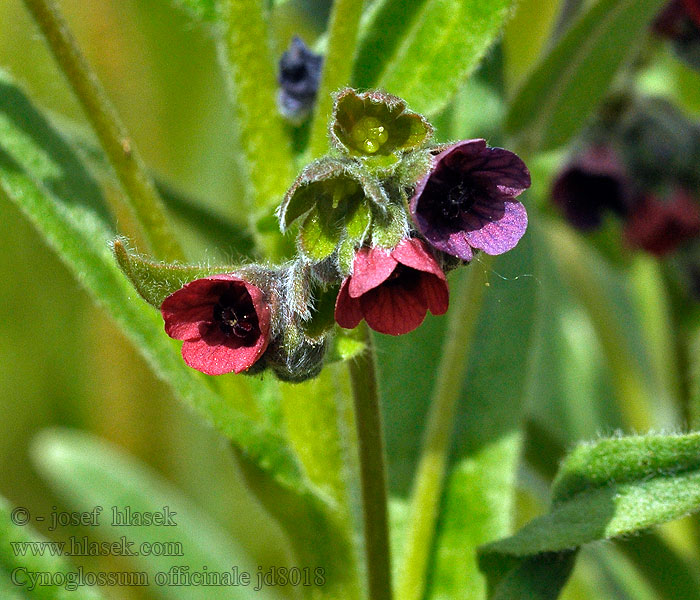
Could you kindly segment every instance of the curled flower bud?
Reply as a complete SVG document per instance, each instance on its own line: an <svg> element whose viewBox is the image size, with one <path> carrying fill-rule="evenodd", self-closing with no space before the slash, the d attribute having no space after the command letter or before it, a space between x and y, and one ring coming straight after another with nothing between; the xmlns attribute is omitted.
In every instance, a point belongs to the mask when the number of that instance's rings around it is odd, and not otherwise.
<svg viewBox="0 0 700 600"><path fill-rule="evenodd" d="M271 323L271 310L261 289L233 274L220 274L194 280L165 298L161 306L161 312L165 322L165 331L172 338L184 341L182 348L183 359L191 367L209 375L218 375L232 372L240 373L249 369L259 360L269 344Z"/></svg>
<svg viewBox="0 0 700 600"><path fill-rule="evenodd" d="M590 147L584 153L577 156L562 170L555 180L552 190L552 200L561 210L572 225L581 230L590 230L600 226L604 211L609 210L621 216L625 215L628 211L631 193L631 185L626 175L626 171L618 157L611 147L599 144Z"/></svg>
<svg viewBox="0 0 700 600"><path fill-rule="evenodd" d="M310 112L314 104L321 76L323 57L312 52L299 36L294 36L288 50L284 52L279 62L278 82L280 86L278 97L279 109L283 116L295 123L303 121Z"/></svg>
<svg viewBox="0 0 700 600"><path fill-rule="evenodd" d="M444 273L423 242L415 238L402 240L392 251L381 248L361 248L356 255L353 266L353 274L343 281L335 304L335 320L342 327L351 329L357 326L363 318L371 328L381 333L396 335L407 333L417 328L423 321L428 310L437 315L444 314L448 308L448 287Z"/></svg>
<svg viewBox="0 0 700 600"><path fill-rule="evenodd" d="M483 139L473 139L452 144L434 157L432 170L417 183L414 195L410 201L410 209L417 228L430 244L446 253L470 262L474 248L494 255L503 253L513 248L525 232L527 225L527 214L523 205L515 199L531 184L529 170L517 155L504 149L488 147Z"/></svg>
<svg viewBox="0 0 700 600"><path fill-rule="evenodd" d="M660 257L673 251L686 241L700 235L700 207L685 189L675 188L669 199L663 199L650 195L644 196L634 207L626 224L625 235L628 242L631 246L643 249Z"/></svg>

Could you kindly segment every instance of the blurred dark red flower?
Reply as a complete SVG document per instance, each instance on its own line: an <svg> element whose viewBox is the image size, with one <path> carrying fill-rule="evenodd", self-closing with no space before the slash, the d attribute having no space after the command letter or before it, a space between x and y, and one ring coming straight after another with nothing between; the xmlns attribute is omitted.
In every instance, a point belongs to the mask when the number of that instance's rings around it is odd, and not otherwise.
<svg viewBox="0 0 700 600"><path fill-rule="evenodd" d="M505 149L488 147L482 138L458 142L434 156L432 169L417 185L414 195L410 201L410 209L418 230L433 247L469 262L473 256L473 248L493 255L503 253L513 248L525 232L527 225L527 214L524 206L515 198L531 185L530 175L526 166L518 156Z"/></svg>
<svg viewBox="0 0 700 600"><path fill-rule="evenodd" d="M560 209L568 221L575 227L581 230L590 230L600 226L604 212L610 210L620 216L627 215L631 194L631 187L622 163L616 153L607 145L598 144L591 146L583 153L575 157L560 173L555 180L552 189L552 200Z"/></svg>
<svg viewBox="0 0 700 600"><path fill-rule="evenodd" d="M184 341L182 348L183 359L191 367L209 375L218 375L231 372L239 373L248 369L262 356L269 343L271 312L262 292L258 287L232 274L220 274L192 281L166 298L161 305L161 312L165 322L165 331L172 338Z"/></svg>
<svg viewBox="0 0 700 600"><path fill-rule="evenodd" d="M646 195L637 202L630 214L625 227L625 236L628 243L633 247L644 249L650 253L660 256L670 253L680 246L683 242L700 235L700 207L697 200L692 197L687 191L681 188L675 188L669 198L662 199L653 195Z"/></svg>
<svg viewBox="0 0 700 600"><path fill-rule="evenodd" d="M342 327L351 329L357 326L363 318L371 328L378 332L393 335L405 334L417 328L423 321L428 310L437 315L444 314L448 308L448 287L444 273L424 243L416 238L402 240L393 250L363 247L356 254L353 266L353 273L343 281L335 305L335 320Z"/></svg>
<svg viewBox="0 0 700 600"><path fill-rule="evenodd" d="M657 16L652 25L652 30L658 35L670 39L678 56L696 69L700 67L700 0L671 0Z"/></svg>

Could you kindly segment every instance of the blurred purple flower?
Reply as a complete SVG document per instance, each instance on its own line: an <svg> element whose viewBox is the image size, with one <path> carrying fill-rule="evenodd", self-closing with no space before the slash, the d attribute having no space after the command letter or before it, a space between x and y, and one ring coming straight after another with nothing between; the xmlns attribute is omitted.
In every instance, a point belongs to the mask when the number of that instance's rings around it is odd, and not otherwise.
<svg viewBox="0 0 700 600"><path fill-rule="evenodd" d="M289 49L283 53L279 63L278 82L280 86L278 97L278 103L280 111L285 117L294 122L300 122L308 115L312 108L315 100L320 80L323 61L323 57L312 52L299 36L294 36L290 43Z"/></svg>
<svg viewBox="0 0 700 600"><path fill-rule="evenodd" d="M652 25L652 29L658 35L670 39L673 43L674 48L678 56L695 68L700 68L700 0L671 0L658 15Z"/></svg>
<svg viewBox="0 0 700 600"><path fill-rule="evenodd" d="M631 185L626 174L626 170L617 154L607 145L598 144L591 146L583 153L575 157L560 173L555 180L552 190L552 200L561 210L572 225L581 230L591 230L600 226L604 211L610 210L620 216L627 215L631 194Z"/></svg>
<svg viewBox="0 0 700 600"><path fill-rule="evenodd" d="M527 225L527 214L524 206L515 198L531 185L530 172L518 156L505 149L488 147L483 139L473 139L459 142L446 148L434 157L432 169L417 183L414 195L410 201L410 210L417 228L429 243L437 249L466 261L472 260L474 248L495 256L513 248L525 232Z"/></svg>

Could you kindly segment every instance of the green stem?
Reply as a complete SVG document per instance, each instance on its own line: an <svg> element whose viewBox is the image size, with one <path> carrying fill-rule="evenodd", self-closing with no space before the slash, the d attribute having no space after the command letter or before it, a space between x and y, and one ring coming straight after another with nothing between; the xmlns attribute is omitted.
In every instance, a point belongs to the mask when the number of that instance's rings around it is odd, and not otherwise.
<svg viewBox="0 0 700 600"><path fill-rule="evenodd" d="M425 593L428 565L433 544L440 503L442 497L455 413L462 385L471 343L486 290L485 274L493 261L492 257L485 255L481 263L472 265L456 290L451 293L453 304L450 311L447 332L432 397L426 430L413 488L405 550L399 570L399 580L395 598L403 600L421 600Z"/></svg>
<svg viewBox="0 0 700 600"><path fill-rule="evenodd" d="M677 339L678 328L673 319L669 298L661 268L656 258L645 255L638 255L632 263L631 274L632 288L643 327L641 332L647 348L656 386L656 405L664 408L677 407L678 413L674 419L666 419L666 426L671 427L677 424L679 420L688 424L688 408L682 390L682 382L679 368L681 364L679 353L680 343ZM665 415L657 415L662 419L656 419L655 423L663 423Z"/></svg>
<svg viewBox="0 0 700 600"><path fill-rule="evenodd" d="M360 327L368 349L356 359L349 362L349 368L354 402L358 439L361 488L364 525L365 553L369 595L369 600L391 600L391 573L388 529L387 480L384 458L384 446L376 370L375 355L371 334L364 322Z"/></svg>
<svg viewBox="0 0 700 600"><path fill-rule="evenodd" d="M295 172L290 139L286 132L276 104L277 85L274 64L270 47L267 25L260 0L235 0L228 3L226 45L219 48L226 54L224 63L229 69L231 90L241 146L247 173L251 200L249 208L251 226L257 242L267 253L269 258L279 258L279 233L264 233L258 225L259 219L273 216L275 207L280 203L285 192L294 180Z"/></svg>
<svg viewBox="0 0 700 600"><path fill-rule="evenodd" d="M24 0L26 6L33 16L45 37L54 57L77 97L124 189L149 245L156 256L164 260L183 260L184 255L171 228L162 202L142 162L100 83L81 52L54 0Z"/></svg>
<svg viewBox="0 0 700 600"><path fill-rule="evenodd" d="M327 51L325 56L323 72L318 92L316 108L312 125L309 145L311 158L316 158L327 153L328 149L328 124L332 112L333 102L331 94L344 86L349 85L356 48L359 25L364 0L335 0L330 20Z"/></svg>

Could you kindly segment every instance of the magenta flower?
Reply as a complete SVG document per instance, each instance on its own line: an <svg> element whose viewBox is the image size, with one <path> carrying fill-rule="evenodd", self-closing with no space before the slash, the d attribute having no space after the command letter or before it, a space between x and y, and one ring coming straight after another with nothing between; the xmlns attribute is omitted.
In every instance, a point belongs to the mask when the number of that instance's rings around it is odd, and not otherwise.
<svg viewBox="0 0 700 600"><path fill-rule="evenodd" d="M640 248L658 256L663 256L675 250L684 242L700 235L700 207L697 201L685 190L681 188L676 188L668 199L661 199L652 195L645 196L636 203L625 226L625 236L629 244L633 247Z"/></svg>
<svg viewBox="0 0 700 600"><path fill-rule="evenodd" d="M458 142L434 156L432 169L417 185L414 195L410 201L410 209L418 230L433 247L469 262L475 249L494 255L503 253L513 248L525 232L527 225L527 212L516 197L529 187L531 182L528 168L517 155L505 149L488 147L482 138Z"/></svg>
<svg viewBox="0 0 700 600"><path fill-rule="evenodd" d="M609 210L621 216L626 215L629 208L631 186L624 167L615 152L608 145L592 145L583 153L575 157L560 173L555 180L552 190L552 200L561 210L569 222L576 228L586 231L600 226L604 211Z"/></svg>
<svg viewBox="0 0 700 600"><path fill-rule="evenodd" d="M166 298L161 305L161 312L165 322L165 331L172 338L184 341L182 348L183 359L191 367L209 375L218 375L232 372L239 373L248 369L262 356L269 343L271 314L270 308L264 298L264 293L256 286L232 274L220 274L192 281Z"/></svg>
<svg viewBox="0 0 700 600"><path fill-rule="evenodd" d="M421 240L405 238L391 251L379 247L371 248L363 247L356 254L353 265L353 273L343 281L335 305L335 320L342 327L351 329L357 326L363 318L371 328L378 332L393 335L405 334L417 328L423 321L428 310L437 315L444 314L448 308L448 288L445 275L435 259Z"/></svg>

